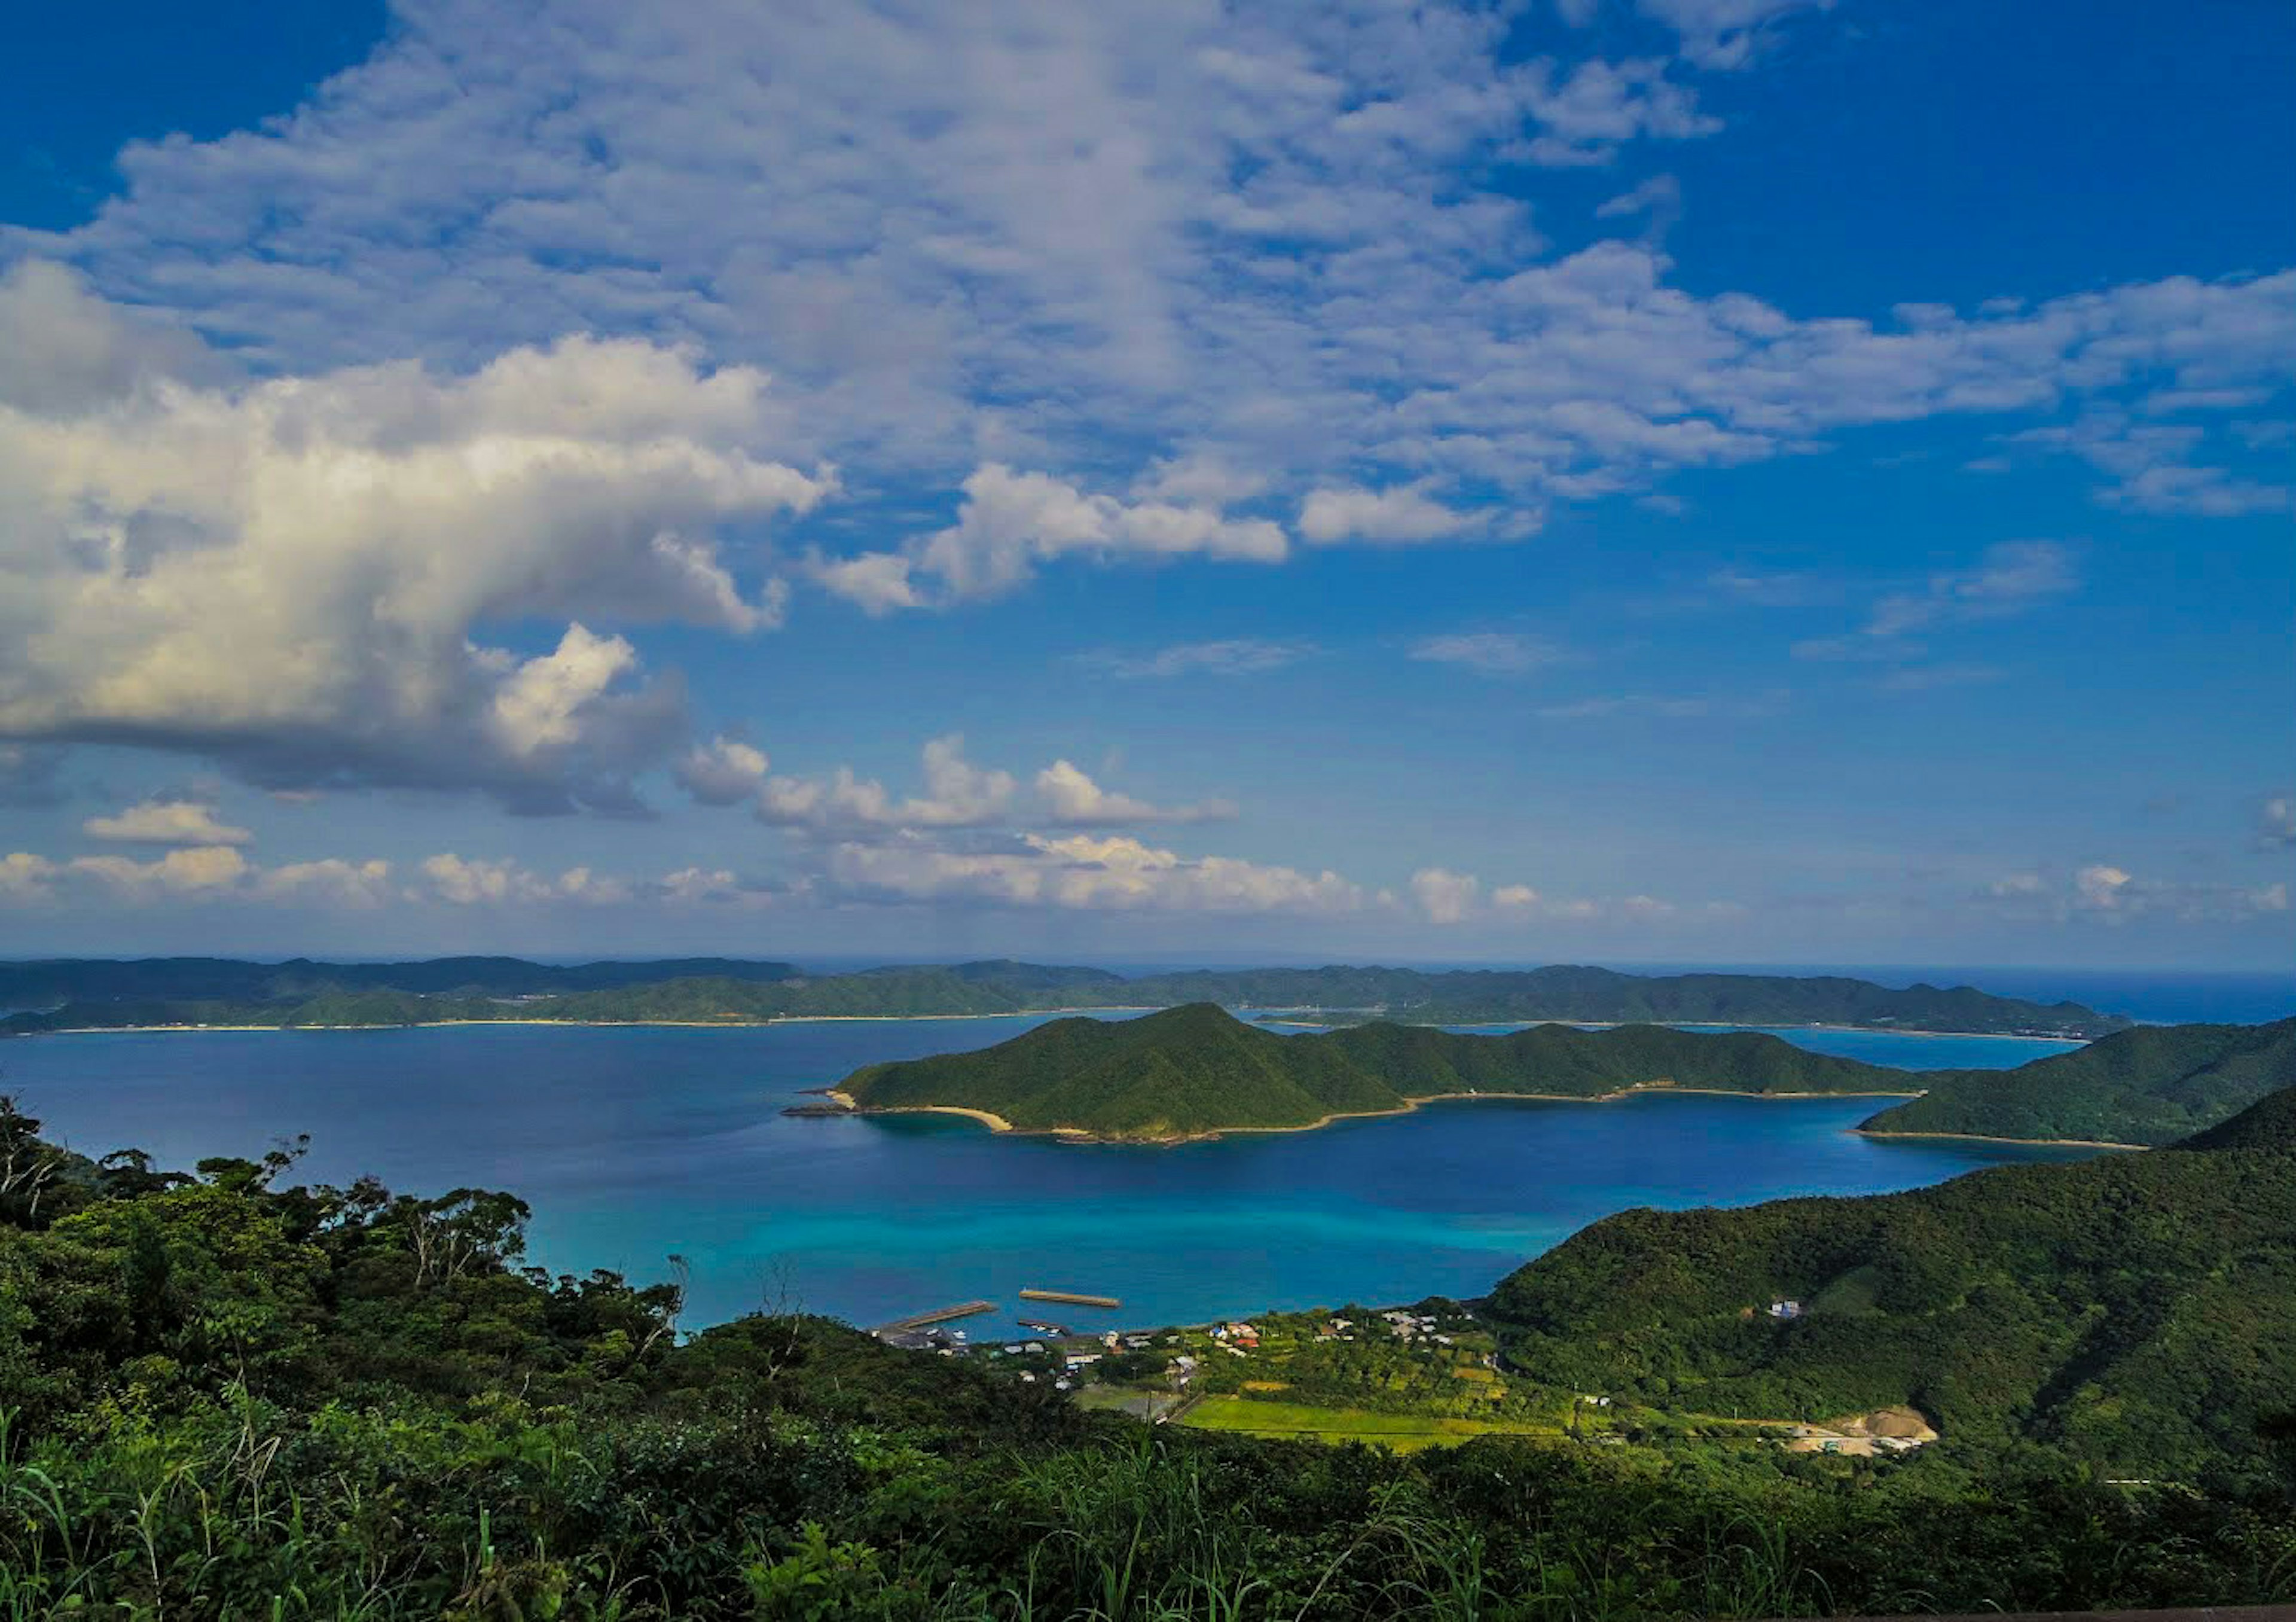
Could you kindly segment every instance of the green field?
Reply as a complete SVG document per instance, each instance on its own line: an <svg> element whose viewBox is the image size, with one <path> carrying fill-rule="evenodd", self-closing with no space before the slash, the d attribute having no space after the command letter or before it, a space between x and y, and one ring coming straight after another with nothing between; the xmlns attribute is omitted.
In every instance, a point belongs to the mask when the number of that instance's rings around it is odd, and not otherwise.
<svg viewBox="0 0 2296 1622"><path fill-rule="evenodd" d="M1277 1403L1229 1396L1208 1396L1189 1408L1177 1422L1199 1429L1271 1437L1313 1440L1329 1443L1365 1442L1400 1451L1459 1444L1485 1434L1552 1437L1562 1434L1554 1428L1424 1415L1374 1412L1365 1410Z"/></svg>

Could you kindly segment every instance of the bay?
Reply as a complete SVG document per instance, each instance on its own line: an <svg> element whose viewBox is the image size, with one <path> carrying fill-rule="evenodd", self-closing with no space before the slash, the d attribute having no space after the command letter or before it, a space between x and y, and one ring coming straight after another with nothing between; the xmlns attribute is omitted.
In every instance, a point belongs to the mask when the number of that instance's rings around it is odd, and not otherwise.
<svg viewBox="0 0 2296 1622"><path fill-rule="evenodd" d="M1920 1186L1994 1163L2079 1157L2081 1150L1862 1138L1849 1131L1880 1102L1645 1095L1611 1104L1485 1100L1435 1104L1410 1115L1168 1149L1078 1146L997 1134L959 1118L788 1119L779 1111L867 1062L987 1045L1042 1022L1019 1018L796 1023L739 1029L484 1026L363 1032L104 1033L20 1040L0 1047L0 1084L83 1153L133 1145L175 1166L217 1154L254 1155L299 1132L312 1134L303 1180L343 1182L365 1173L424 1195L465 1185L511 1189L532 1203L531 1259L557 1272L611 1268L641 1280L664 1277L673 1254L691 1265L689 1327L763 1308L820 1311L865 1324L975 1297L998 1307L967 1325L976 1337L1012 1327L1022 1286L1061 1288L1121 1297L1122 1310L1050 1309L1064 1323L1200 1321L1221 1314L1484 1293L1505 1271L1603 1215L1635 1206L1737 1205L1790 1195L1867 1193ZM1905 1066L2005 1066L2065 1046L2006 1039L1796 1029L1778 1033L1808 1048Z"/></svg>

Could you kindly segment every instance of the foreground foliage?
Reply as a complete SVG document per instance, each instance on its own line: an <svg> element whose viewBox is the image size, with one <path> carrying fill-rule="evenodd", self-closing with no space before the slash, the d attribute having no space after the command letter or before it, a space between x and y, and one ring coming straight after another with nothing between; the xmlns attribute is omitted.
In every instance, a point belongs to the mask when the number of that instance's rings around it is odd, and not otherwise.
<svg viewBox="0 0 2296 1622"><path fill-rule="evenodd" d="M0 1618L1570 1618L2234 1601L2296 1597L2289 1478L2132 1494L2044 1451L1954 1450L1888 1467L1750 1452L1600 1450L1497 1437L1409 1456L1181 1433L1078 1412L1047 1389L964 1361L904 1354L823 1320L762 1314L681 1338L678 1289L521 1268L524 1206L507 1194L285 1187L295 1150L168 1173L131 1152L91 1164L42 1142L36 1122L0 1110Z"/></svg>

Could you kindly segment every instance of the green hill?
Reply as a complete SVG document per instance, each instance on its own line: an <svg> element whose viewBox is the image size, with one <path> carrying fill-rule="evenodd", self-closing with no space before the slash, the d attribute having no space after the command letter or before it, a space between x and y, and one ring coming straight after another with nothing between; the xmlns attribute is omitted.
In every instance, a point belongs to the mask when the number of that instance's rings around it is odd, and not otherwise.
<svg viewBox="0 0 2296 1622"><path fill-rule="evenodd" d="M1510 1361L1548 1382L1726 1416L1809 1420L1904 1403L1926 1413L1951 1443L2046 1443L2130 1477L2190 1478L2229 1461L2260 1461L2259 1421L2289 1407L2288 1373L2296 1368L2296 1091L2283 1091L2171 1151L1979 1171L1939 1186L1888 1197L1786 1200L1734 1211L1628 1212L1595 1225L1506 1278L1493 1295L1491 1308L1511 1328ZM1800 1302L1800 1316L1773 1317L1779 1301Z"/></svg>
<svg viewBox="0 0 2296 1622"><path fill-rule="evenodd" d="M1482 1092L1593 1099L1642 1086L1675 1086L1750 1093L1875 1092L1904 1090L1906 1074L1806 1051L1765 1033L1689 1033L1660 1027L1617 1027L1592 1032L1550 1025L1499 1036L1456 1035L1431 1028L1376 1024L1320 1034L1283 1036L1242 1023L1213 1004L1195 1004L1119 1023L1081 1018L1057 1021L984 1050L866 1066L838 1088L864 1109L958 1107L992 1113L1021 1131L1073 1131L1101 1138L1168 1141L1229 1131L1308 1127L1333 1116L1396 1112L1425 1099Z"/></svg>
<svg viewBox="0 0 2296 1622"><path fill-rule="evenodd" d="M2225 1118L2275 1090L2296 1084L2296 1018L2263 1025L2194 1025L2136 1028L2104 1038L2078 1050L2030 1063L2013 1070L1925 1073L1925 1095L1884 1110L1863 1124L1872 1132L1962 1134L2033 1140L2066 1140L2161 1145Z"/></svg>

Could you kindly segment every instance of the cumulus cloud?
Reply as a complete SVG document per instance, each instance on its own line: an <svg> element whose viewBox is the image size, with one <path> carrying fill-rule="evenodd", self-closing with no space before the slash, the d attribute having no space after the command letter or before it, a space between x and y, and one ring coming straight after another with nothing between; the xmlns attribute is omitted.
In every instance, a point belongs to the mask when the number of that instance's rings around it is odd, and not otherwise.
<svg viewBox="0 0 2296 1622"><path fill-rule="evenodd" d="M1479 907L1480 885L1474 877L1431 867L1414 872L1409 881L1409 891L1430 921L1440 925L1458 924L1474 915Z"/></svg>
<svg viewBox="0 0 2296 1622"><path fill-rule="evenodd" d="M116 890L134 895L163 894L184 895L222 892L234 888L250 871L250 864L238 850L219 844L174 850L155 860L142 862L127 857L107 855L76 858L65 866L70 872L94 877Z"/></svg>
<svg viewBox="0 0 2296 1622"><path fill-rule="evenodd" d="M1087 910L1330 914L1358 910L1367 901L1361 887L1329 870L1312 875L1294 869L1216 856L1192 858L1126 836L1053 836L1021 834L1010 848L981 852L957 850L913 836L888 842L840 844L829 852L828 879L851 899L880 902L970 902L1005 907Z"/></svg>
<svg viewBox="0 0 2296 1622"><path fill-rule="evenodd" d="M378 907L393 899L389 882L392 866L386 860L373 859L358 861L330 858L283 864L265 869L254 877L253 893L265 900L310 902L343 908L364 910Z"/></svg>
<svg viewBox="0 0 2296 1622"><path fill-rule="evenodd" d="M1193 823L1234 817L1237 809L1229 802L1214 800L1186 806L1161 806L1104 788L1064 758L1038 772L1035 787L1054 824L1070 827L1111 827L1152 823Z"/></svg>
<svg viewBox="0 0 2296 1622"><path fill-rule="evenodd" d="M1264 518L1230 518L1214 506L1181 506L1153 499L1127 503L1111 496L1088 494L1069 481L992 464L977 468L966 480L957 523L911 543L902 551L814 563L814 579L873 613L1000 596L1022 584L1043 562L1068 556L1156 559L1193 555L1226 561L1275 563L1283 560L1290 547L1282 527Z"/></svg>
<svg viewBox="0 0 2296 1622"><path fill-rule="evenodd" d="M1568 656L1560 646L1542 638L1507 632L1464 632L1431 636L1414 643L1408 650L1410 658L1419 661L1458 665L1492 675L1517 675L1558 663Z"/></svg>
<svg viewBox="0 0 2296 1622"><path fill-rule="evenodd" d="M2266 799L2259 809L2256 835L2259 849L2273 850L2296 848L2296 800L2285 795L2275 795Z"/></svg>
<svg viewBox="0 0 2296 1622"><path fill-rule="evenodd" d="M735 804L756 795L768 774L770 762L766 753L748 743L721 736L690 751L673 769L676 780L695 801L715 806Z"/></svg>
<svg viewBox="0 0 2296 1622"><path fill-rule="evenodd" d="M720 525L808 510L830 490L828 480L752 454L775 423L763 374L742 366L707 371L691 355L640 342L574 339L506 354L464 375L400 362L256 381L186 382L174 333L151 335L87 293L19 270L0 284L0 312L63 302L80 324L113 332L70 387L11 365L0 377L0 738L130 743L206 754L268 787L350 783L485 787L525 809L627 803L628 779L683 735L683 692L674 681L646 680L634 645L575 617L699 624L739 634L775 623L783 594L742 588L716 537ZM556 646L526 655L482 639L490 622L560 620Z"/></svg>
<svg viewBox="0 0 2296 1622"><path fill-rule="evenodd" d="M922 752L925 794L898 799L875 779L863 779L843 766L827 777L769 776L759 786L755 812L763 822L828 833L851 833L860 829L950 828L985 826L1004 819L1018 792L1018 782L1010 772L977 768L964 759L963 736L953 734L927 742Z"/></svg>
<svg viewBox="0 0 2296 1622"><path fill-rule="evenodd" d="M113 815L90 818L82 823L83 832L94 838L127 843L185 846L243 845L253 838L248 828L217 823L213 804L198 801L152 799L128 807Z"/></svg>
<svg viewBox="0 0 2296 1622"><path fill-rule="evenodd" d="M1307 496L1298 524L1302 537L1318 546L1356 541L1377 545L1406 545L1450 539L1482 527L1487 520L1483 515L1459 512L1431 498L1421 484L1374 490L1351 486L1317 489Z"/></svg>
<svg viewBox="0 0 2296 1622"><path fill-rule="evenodd" d="M1432 866L1414 871L1406 887L1413 902L1430 923L1446 926L1533 918L1570 922L1635 922L1669 917L1680 910L1674 903L1641 893L1619 899L1549 897L1527 884L1511 883L1486 889L1478 877ZM1734 915L1740 909L1726 903L1713 903L1702 910L1711 916Z"/></svg>
<svg viewBox="0 0 2296 1622"><path fill-rule="evenodd" d="M511 859L467 858L451 852L434 855L420 864L436 898L460 907L558 902L610 904L628 902L637 891L628 880L600 874L586 865L571 868L554 877L540 874Z"/></svg>

